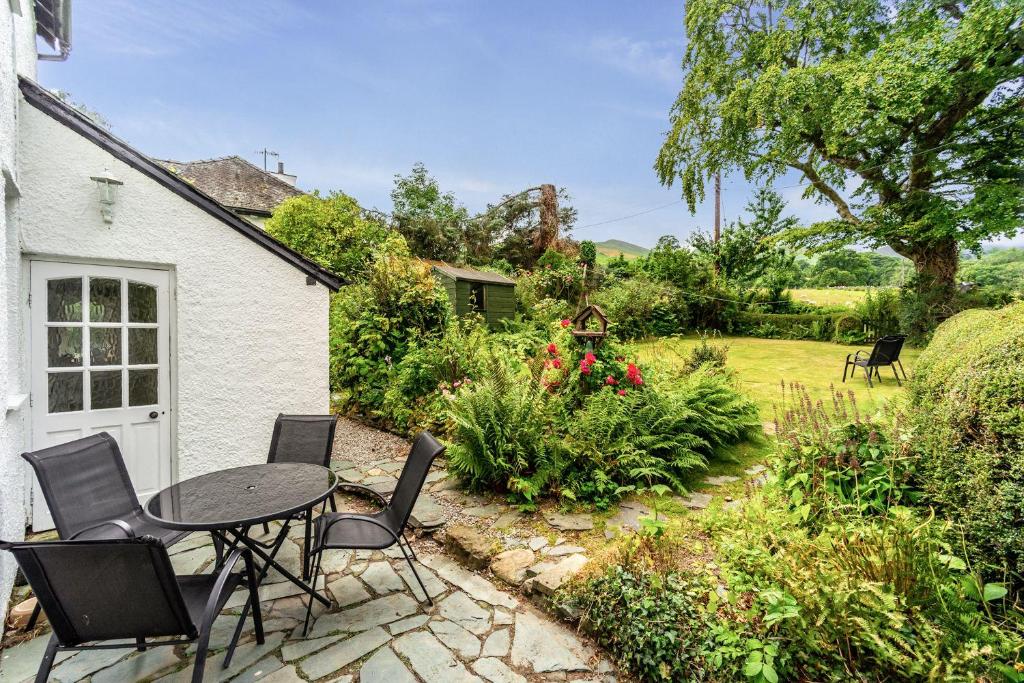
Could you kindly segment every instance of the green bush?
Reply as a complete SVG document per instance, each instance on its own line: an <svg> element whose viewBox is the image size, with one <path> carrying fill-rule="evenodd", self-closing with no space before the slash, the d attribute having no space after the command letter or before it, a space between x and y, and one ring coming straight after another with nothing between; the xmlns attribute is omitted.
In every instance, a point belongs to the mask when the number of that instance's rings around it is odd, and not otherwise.
<svg viewBox="0 0 1024 683"><path fill-rule="evenodd" d="M724 343L709 343L709 338L718 335L714 331L700 333L700 343L693 348L684 365L684 371L693 372L703 367L711 369L720 369L725 368L728 356L729 346Z"/></svg>
<svg viewBox="0 0 1024 683"><path fill-rule="evenodd" d="M962 523L972 559L977 562L1010 569L1018 578L1024 574L1024 386L1024 302L997 311L967 310L942 324L917 363L911 385L909 415L917 428L916 441L921 451L922 482L927 495L944 513Z"/></svg>
<svg viewBox="0 0 1024 683"><path fill-rule="evenodd" d="M450 418L454 424L451 443L448 449L448 468L472 487L509 491L530 504L557 471L557 451L548 435L552 417L549 407L551 397L534 378L524 375L499 356L488 357L481 378L455 393L450 408Z"/></svg>
<svg viewBox="0 0 1024 683"><path fill-rule="evenodd" d="M652 336L663 336L679 332L687 325L687 307L681 294L675 286L664 282L656 282L640 277L615 282L596 293L593 301L600 305L610 320L609 331L619 340L629 340Z"/></svg>

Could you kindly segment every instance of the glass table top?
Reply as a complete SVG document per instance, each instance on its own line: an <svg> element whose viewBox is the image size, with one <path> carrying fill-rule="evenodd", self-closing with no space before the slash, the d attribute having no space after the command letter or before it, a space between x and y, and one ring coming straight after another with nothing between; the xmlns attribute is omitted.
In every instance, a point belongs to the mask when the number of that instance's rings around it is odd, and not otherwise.
<svg viewBox="0 0 1024 683"><path fill-rule="evenodd" d="M147 515L163 526L178 529L203 530L235 528L286 517L296 512L309 508L326 499L336 487L337 475L329 469L318 465L293 463L267 463L234 468L213 472L183 481L164 489L150 499L144 507Z"/></svg>

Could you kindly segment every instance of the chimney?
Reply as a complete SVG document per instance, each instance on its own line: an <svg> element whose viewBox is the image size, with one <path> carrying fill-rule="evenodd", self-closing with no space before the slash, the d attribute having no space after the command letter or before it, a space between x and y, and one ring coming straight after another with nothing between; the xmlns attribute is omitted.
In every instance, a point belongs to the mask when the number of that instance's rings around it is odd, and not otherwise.
<svg viewBox="0 0 1024 683"><path fill-rule="evenodd" d="M297 177L298 176L286 173L284 167L284 163L278 160L277 167L277 173L273 172L269 174L294 187L296 185Z"/></svg>

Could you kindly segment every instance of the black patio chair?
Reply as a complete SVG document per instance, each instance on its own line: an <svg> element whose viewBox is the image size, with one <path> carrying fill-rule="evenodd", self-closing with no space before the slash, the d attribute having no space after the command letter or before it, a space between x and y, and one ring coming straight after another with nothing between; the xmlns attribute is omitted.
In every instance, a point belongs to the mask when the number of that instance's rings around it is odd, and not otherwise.
<svg viewBox="0 0 1024 683"><path fill-rule="evenodd" d="M877 340L870 354L861 357L862 351L858 351L854 354L848 354L844 368L843 382L846 383L847 373L851 366L864 368L865 373L869 387L873 387L872 378L873 374L881 382L880 367L889 366L892 370L898 384L902 385L897 367L903 375L903 379L908 379L900 361L900 354L907 335L889 335L881 337ZM853 377L853 370L849 375Z"/></svg>
<svg viewBox="0 0 1024 683"><path fill-rule="evenodd" d="M50 618L52 632L35 679L36 683L46 682L58 651L133 648L143 651L152 646L173 646L198 641L192 679L193 683L202 682L213 623L233 591L245 580L253 603L259 605L251 551L236 549L231 552L218 573L176 577L164 544L158 539L147 536L141 538L11 543L0 541L0 549L12 552L26 579ZM260 609L253 609L253 618L257 643L263 644L264 638ZM245 563L244 574L231 571L241 557ZM135 643L108 643L103 641L126 639ZM237 641L233 639L228 652L233 651Z"/></svg>
<svg viewBox="0 0 1024 683"><path fill-rule="evenodd" d="M190 532L161 527L146 518L129 476L117 443L107 432L97 434L32 452L26 452L21 455L33 468L60 538L67 540L114 539L147 535L161 540L165 546L170 546L186 537ZM38 602L24 630L30 630L38 619L40 607ZM215 537L214 542L219 565L222 552L220 542Z"/></svg>
<svg viewBox="0 0 1024 683"><path fill-rule="evenodd" d="M365 485L350 483L340 483L337 488L354 490L377 498L384 506L381 511L367 515L341 512L325 513L315 519L315 543L309 554L315 559L312 575L314 583L320 571L323 551L333 549L366 549L381 550L397 544L431 606L433 602L413 563L417 556L403 533L433 461L446 450L429 432L423 432L415 440L390 500ZM309 600L303 634L308 630L313 601Z"/></svg>
<svg viewBox="0 0 1024 683"><path fill-rule="evenodd" d="M279 414L275 422L267 463L307 463L330 467L337 420L335 415L291 415ZM295 518L306 518L305 541L303 552L303 578L309 578L308 550L311 539L311 532L309 511L298 513ZM331 509L336 511L336 504L333 495L328 500ZM270 530L268 524L263 523L264 534L269 534Z"/></svg>

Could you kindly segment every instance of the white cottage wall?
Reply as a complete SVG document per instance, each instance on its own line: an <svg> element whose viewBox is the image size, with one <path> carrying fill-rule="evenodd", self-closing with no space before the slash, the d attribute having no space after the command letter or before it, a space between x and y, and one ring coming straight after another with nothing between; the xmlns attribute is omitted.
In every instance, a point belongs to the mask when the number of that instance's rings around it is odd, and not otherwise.
<svg viewBox="0 0 1024 683"><path fill-rule="evenodd" d="M18 74L35 79L36 55L31 1L0 2L0 196L3 200L3 209L0 213L0 235L3 239L3 247L0 251L0 539L19 540L23 538L27 516L28 468L19 456L27 445L29 405L23 398L28 392L27 367L22 362L23 354L21 281L22 277L18 233L20 175L18 165ZM9 553L0 553L0 624L6 617L6 610L15 575L16 565ZM14 14L12 7L18 7L21 14Z"/></svg>
<svg viewBox="0 0 1024 683"><path fill-rule="evenodd" d="M23 101L21 105L22 128L20 152L23 183L21 234L23 252L34 257L84 259L107 263L131 263L172 269L176 295L172 301L175 344L172 350L172 406L176 412L174 477L182 479L222 468L265 461L275 416L279 413L323 413L329 408L327 347L329 291L321 284L307 285L305 273ZM90 178L106 168L121 181L111 226L102 223L96 186Z"/></svg>

